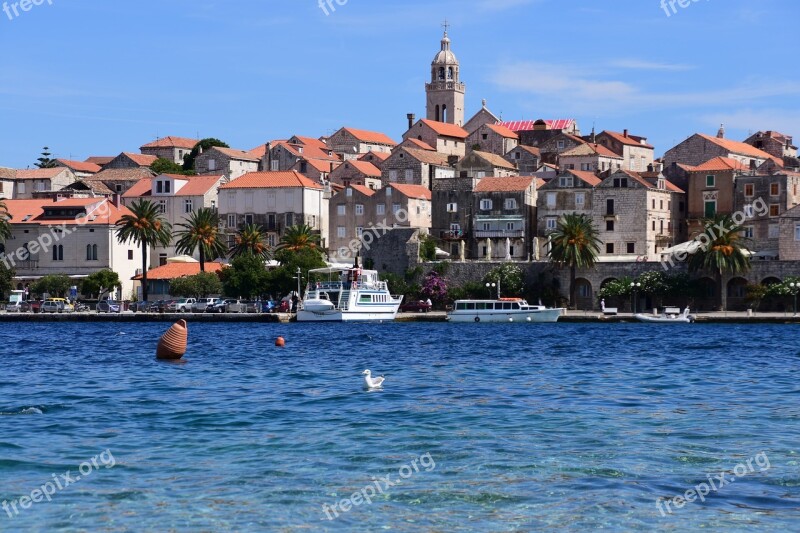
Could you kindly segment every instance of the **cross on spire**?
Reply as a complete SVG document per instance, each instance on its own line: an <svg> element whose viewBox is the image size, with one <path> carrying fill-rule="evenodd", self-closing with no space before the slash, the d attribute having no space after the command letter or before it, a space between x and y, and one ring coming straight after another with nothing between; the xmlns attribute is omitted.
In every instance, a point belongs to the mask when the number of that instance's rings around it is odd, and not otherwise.
<svg viewBox="0 0 800 533"><path fill-rule="evenodd" d="M444 29L446 35L448 30L448 29L450 26L446 18L443 23L442 26Z"/></svg>

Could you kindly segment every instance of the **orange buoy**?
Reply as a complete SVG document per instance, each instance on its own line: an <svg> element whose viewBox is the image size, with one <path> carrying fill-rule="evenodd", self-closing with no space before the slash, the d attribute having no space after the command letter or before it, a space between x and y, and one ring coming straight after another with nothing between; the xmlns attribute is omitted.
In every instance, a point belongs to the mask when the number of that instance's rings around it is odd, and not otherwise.
<svg viewBox="0 0 800 533"><path fill-rule="evenodd" d="M188 327L186 321L181 319L169 328L160 339L158 343L156 354L157 359L164 360L179 360L186 353L188 337Z"/></svg>
<svg viewBox="0 0 800 533"><path fill-rule="evenodd" d="M275 346L280 347L285 347L285 340L284 338L279 336L276 340L275 342Z"/></svg>

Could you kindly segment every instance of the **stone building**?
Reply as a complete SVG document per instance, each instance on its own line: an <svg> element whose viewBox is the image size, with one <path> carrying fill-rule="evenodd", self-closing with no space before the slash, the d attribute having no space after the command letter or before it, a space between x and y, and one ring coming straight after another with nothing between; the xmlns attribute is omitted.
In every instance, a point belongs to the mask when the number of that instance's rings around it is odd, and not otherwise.
<svg viewBox="0 0 800 533"><path fill-rule="evenodd" d="M476 257L472 250L467 250L467 245L472 236L473 204L473 192L479 181L476 177L458 177L454 175L448 178L434 180L432 184L432 207L433 211L431 235L443 241L443 248L454 258L466 259Z"/></svg>
<svg viewBox="0 0 800 533"><path fill-rule="evenodd" d="M531 175L539 170L541 163L541 154L539 149L535 147L520 145L505 154L505 159L516 166L520 175Z"/></svg>
<svg viewBox="0 0 800 533"><path fill-rule="evenodd" d="M593 195L592 218L599 231L598 235L603 244L599 256L599 261L659 261L663 252L676 244L676 231L682 223L679 203L684 201L684 192L673 185L661 175L651 182L633 171L619 170L608 177L595 187Z"/></svg>
<svg viewBox="0 0 800 533"><path fill-rule="evenodd" d="M332 161L315 159L300 159L290 170L299 172L309 178L316 182L322 183L330 179L331 173L342 164L341 163Z"/></svg>
<svg viewBox="0 0 800 533"><path fill-rule="evenodd" d="M455 169L456 173L462 177L474 177L480 179L484 177L498 177L515 176L519 174L515 165L499 155L492 153L477 151L471 151L467 156L462 159L456 164Z"/></svg>
<svg viewBox="0 0 800 533"><path fill-rule="evenodd" d="M788 158L796 158L798 154L797 147L793 144L793 140L792 136L769 130L770 131L760 131L754 134L743 142L765 152L779 159Z"/></svg>
<svg viewBox="0 0 800 533"><path fill-rule="evenodd" d="M470 119L466 123L463 127L470 135L483 126L489 124L496 125L500 125L500 119L489 110L486 105L487 103L485 99L482 102L482 108Z"/></svg>
<svg viewBox="0 0 800 533"><path fill-rule="evenodd" d="M350 249L352 244L358 250L360 247L360 239L365 228L375 221L375 213L370 208L369 198L375 194L374 190L359 184L349 184L332 196L329 203L329 236L328 241L330 253L333 257L334 262L346 261L352 258L356 253Z"/></svg>
<svg viewBox="0 0 800 533"><path fill-rule="evenodd" d="M791 172L782 172L769 175L742 175L738 177L735 189L735 210L740 211L749 219L743 223L745 230L744 237L749 238L748 247L754 254L752 259L777 259L779 252L780 226L781 216L800 203L800 174Z"/></svg>
<svg viewBox="0 0 800 533"><path fill-rule="evenodd" d="M560 168L564 170L575 170L593 172L616 171L623 167L623 157L617 154L601 144L585 143L577 146L560 154L559 161Z"/></svg>
<svg viewBox="0 0 800 533"><path fill-rule="evenodd" d="M218 204L218 188L228 181L223 175L200 176L192 176L163 174L152 178L143 178L131 187L122 197L123 203L129 207L134 201L147 200L157 205L162 216L172 225L174 232L172 245L166 247L160 246L150 247L150 268L166 265L168 258L177 256L175 245L179 237L176 233L181 230L179 224L186 224L191 214L202 208L216 209ZM195 251L194 257L199 260L199 252ZM205 260L211 261L218 258L206 257Z"/></svg>
<svg viewBox="0 0 800 533"><path fill-rule="evenodd" d="M59 191L68 186L75 183L78 179L71 169L65 167L59 166L58 167L27 170L16 170L13 174L13 199L23 200L45 195L52 198L52 192Z"/></svg>
<svg viewBox="0 0 800 533"><path fill-rule="evenodd" d="M402 147L398 147L389 158L384 161L382 167L382 183L384 187L394 183L400 183L421 185L430 189L432 184L437 180L454 176L455 172L450 163L450 159L446 154L424 150Z"/></svg>
<svg viewBox="0 0 800 533"><path fill-rule="evenodd" d="M267 144L265 152L261 160L260 168L274 172L279 171L286 171L295 169L298 163L316 161L310 165L316 169L323 168L325 161L330 167L331 163L334 169L341 162L341 158L330 149L320 140L312 138L299 136L294 136L287 141L275 141Z"/></svg>
<svg viewBox="0 0 800 533"><path fill-rule="evenodd" d="M536 146L540 152L543 163L549 163L558 167L561 154L569 151L587 142L582 139L571 134L561 133L558 134Z"/></svg>
<svg viewBox="0 0 800 533"><path fill-rule="evenodd" d="M461 157L465 156L466 150L466 142L468 135L466 131L457 125L423 119L414 124L404 135L402 139L406 140L413 138L423 142L432 147L439 153Z"/></svg>
<svg viewBox="0 0 800 533"><path fill-rule="evenodd" d="M532 177L513 176L515 177L488 177L480 180L474 190L473 203L473 235L471 249L477 250L479 258L491 261L493 259L520 260L532 259L532 251L529 245L533 238L536 218L536 179Z"/></svg>
<svg viewBox="0 0 800 533"><path fill-rule="evenodd" d="M746 143L725 139L724 132L720 131L718 138L703 134L695 134L667 151L663 158L665 166L675 163L693 166L698 166L716 157L723 157L736 160L750 169L755 170L768 160L775 157Z"/></svg>
<svg viewBox="0 0 800 533"><path fill-rule="evenodd" d="M575 136L580 137L581 133L577 123L574 119L565 119L549 120L540 119L536 120L522 120L501 122L500 124L518 134L520 140L520 144L530 146L537 147L546 142L563 133Z"/></svg>
<svg viewBox="0 0 800 533"><path fill-rule="evenodd" d="M117 194L122 195L142 179L154 178L155 174L149 167L139 167L137 168L125 168L104 170L89 177L84 178L62 189L64 193L74 196L99 196L112 197Z"/></svg>
<svg viewBox="0 0 800 533"><path fill-rule="evenodd" d="M534 252L537 259L546 257L549 249L548 235L556 229L559 220L566 214L584 214L588 216L593 216L593 190L603 181L591 172L572 170L567 170L559 173L557 177L541 185L538 190L537 203L537 215L536 234L538 251Z"/></svg>
<svg viewBox="0 0 800 533"><path fill-rule="evenodd" d="M601 144L616 154L622 157L623 161L623 168L635 172L644 172L648 170L654 162L654 146L647 144L647 138L630 134L627 129L620 133L606 130L596 136L597 143Z"/></svg>
<svg viewBox="0 0 800 533"><path fill-rule="evenodd" d="M82 162L63 159L57 159L55 164L59 167L65 167L72 171L75 176L79 179L92 176L100 172L102 169L99 165L92 163Z"/></svg>
<svg viewBox="0 0 800 533"><path fill-rule="evenodd" d="M106 164L102 165L103 170L114 169L124 169L149 168L156 161L157 157L152 155L136 154L123 152Z"/></svg>
<svg viewBox="0 0 800 533"><path fill-rule="evenodd" d="M383 162L390 157L391 153L375 152L372 151L361 155L358 160L370 163L374 165L378 168L382 168Z"/></svg>
<svg viewBox="0 0 800 533"><path fill-rule="evenodd" d="M492 124L485 124L477 129L468 136L467 141L467 146L472 150L487 152L503 156L518 146L519 138L517 134L500 125Z"/></svg>
<svg viewBox="0 0 800 533"><path fill-rule="evenodd" d="M686 190L688 235L693 236L702 231L704 218L711 218L718 214L732 215L735 211L735 193L738 177L750 170L737 160L721 157L717 157L696 167L688 167L689 171L688 189Z"/></svg>
<svg viewBox="0 0 800 533"><path fill-rule="evenodd" d="M180 165L184 164L184 157L190 153L200 140L172 136L168 136L142 146L141 145L140 150L142 154L153 156L157 158L165 159Z"/></svg>
<svg viewBox="0 0 800 533"><path fill-rule="evenodd" d="M244 151L235 149L219 147L214 146L204 151L195 158L195 170L198 175L212 175L223 174L227 176L230 180L234 180L245 174L258 171L260 160L256 157Z"/></svg>
<svg viewBox="0 0 800 533"><path fill-rule="evenodd" d="M779 257L781 261L795 261L800 262L800 206L795 206L785 212L780 216L779 223Z"/></svg>
<svg viewBox="0 0 800 533"><path fill-rule="evenodd" d="M383 133L363 130L353 128L343 127L331 136L327 141L327 147L344 160L356 159L361 155L369 152L386 153L390 153L397 143Z"/></svg>
<svg viewBox="0 0 800 533"><path fill-rule="evenodd" d="M243 225L255 224L262 227L271 246L276 246L288 226L307 224L321 236L321 246L325 249L328 232L328 206L330 191L318 183L295 171L285 172L259 172L249 173L220 187L219 192L219 214L225 224L230 244L232 244L236 231Z"/></svg>
<svg viewBox="0 0 800 533"><path fill-rule="evenodd" d="M368 162L357 160L347 160L337 167L334 171L330 173L330 181L335 184L342 185L346 187L350 185L361 185L373 190L381 188L382 171L373 164Z"/></svg>
<svg viewBox="0 0 800 533"><path fill-rule="evenodd" d="M460 81L460 64L451 49L451 42L446 31L441 41L441 49L432 61L430 83L426 83L426 115L428 120L438 122L450 124L460 127L464 124L465 114L465 99L466 85Z"/></svg>

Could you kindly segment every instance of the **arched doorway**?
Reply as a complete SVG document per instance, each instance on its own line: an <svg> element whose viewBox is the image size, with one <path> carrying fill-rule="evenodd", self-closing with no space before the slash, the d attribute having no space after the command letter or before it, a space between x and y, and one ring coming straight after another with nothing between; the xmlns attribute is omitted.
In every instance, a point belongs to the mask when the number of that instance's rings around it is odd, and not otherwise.
<svg viewBox="0 0 800 533"><path fill-rule="evenodd" d="M736 311L742 311L747 309L747 302L746 298L747 294L747 287L748 283L746 279L739 277L735 277L730 280L727 285L727 310Z"/></svg>
<svg viewBox="0 0 800 533"><path fill-rule="evenodd" d="M695 302L695 306L698 311L709 311L716 310L718 305L717 298L717 285L716 281L709 277L705 277L697 280L697 297Z"/></svg>
<svg viewBox="0 0 800 533"><path fill-rule="evenodd" d="M576 308L579 310L592 310L595 308L595 304L593 290L591 282L584 278L577 278L575 281L575 288Z"/></svg>

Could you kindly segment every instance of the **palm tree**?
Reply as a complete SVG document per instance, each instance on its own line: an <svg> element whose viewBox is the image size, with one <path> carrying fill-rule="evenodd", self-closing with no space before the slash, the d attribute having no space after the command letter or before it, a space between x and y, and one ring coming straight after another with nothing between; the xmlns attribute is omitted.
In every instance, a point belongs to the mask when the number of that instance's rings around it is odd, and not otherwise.
<svg viewBox="0 0 800 533"><path fill-rule="evenodd" d="M281 250L287 250L296 252L306 249L317 249L320 241L320 236L314 232L313 228L305 224L288 227L278 247Z"/></svg>
<svg viewBox="0 0 800 533"><path fill-rule="evenodd" d="M727 294L723 282L725 274L738 274L748 272L751 267L749 254L745 246L747 239L743 237L744 228L735 222L730 215L717 214L713 217L703 219L704 232L695 237L696 242L703 243L689 258L688 265L690 272L706 272L714 275L720 292L720 301L722 310L726 310L727 302Z"/></svg>
<svg viewBox="0 0 800 533"><path fill-rule="evenodd" d="M8 210L7 206L5 202L5 198L0 198L0 242L3 242L11 238L12 234L11 230L10 221L12 217Z"/></svg>
<svg viewBox="0 0 800 533"><path fill-rule="evenodd" d="M265 241L264 235L259 227L255 225L246 225L239 230L235 237L234 243L229 252L232 257L237 257L245 255L250 255L260 257L265 260L269 259L271 255L271 251L269 246Z"/></svg>
<svg viewBox="0 0 800 533"><path fill-rule="evenodd" d="M148 247L152 245L168 246L172 239L170 224L161 216L159 209L156 205L146 200L139 200L129 205L130 214L123 215L117 223L117 238L120 243L134 242L142 247L142 286L143 300L147 302L147 261Z"/></svg>
<svg viewBox="0 0 800 533"><path fill-rule="evenodd" d="M227 254L227 246L222 242L219 230L219 216L214 210L207 208L202 208L190 214L187 223L177 224L181 229L175 236L180 238L176 243L176 251L180 254L193 255L195 250L199 248L200 264L200 271L204 272L206 259L212 260L216 258L223 257Z"/></svg>
<svg viewBox="0 0 800 533"><path fill-rule="evenodd" d="M599 253L601 242L597 235L597 229L586 214L566 214L560 219L556 228L549 236L551 245L548 255L555 264L560 267L566 266L570 268L570 286L569 291L571 308L575 306L575 284L577 268L589 268L594 266Z"/></svg>

